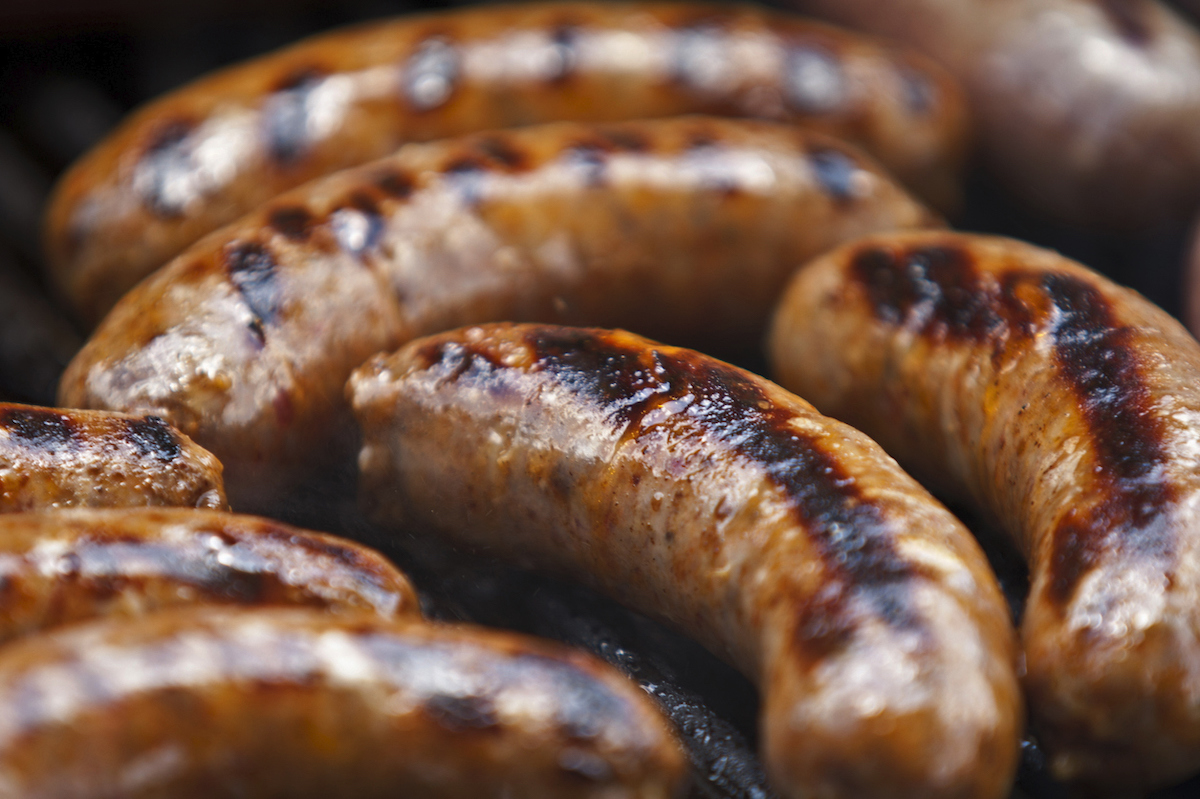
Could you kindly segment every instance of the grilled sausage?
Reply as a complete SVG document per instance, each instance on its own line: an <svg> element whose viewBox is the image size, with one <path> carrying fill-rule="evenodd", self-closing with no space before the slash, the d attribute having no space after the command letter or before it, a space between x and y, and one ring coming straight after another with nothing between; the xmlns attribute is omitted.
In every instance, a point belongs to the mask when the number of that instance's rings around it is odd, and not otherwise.
<svg viewBox="0 0 1200 799"><path fill-rule="evenodd" d="M67 507L116 507L146 505L169 505L216 509L226 508L221 462L157 416L134 416L118 413L53 409L0 402L0 513Z"/></svg>
<svg viewBox="0 0 1200 799"><path fill-rule="evenodd" d="M1032 206L1063 221L1101 228L1146 228L1185 219L1200 205L1200 35L1173 11L1153 0L828 0L788 0L793 7L872 33L890 36L937 59L962 81L970 102L981 151L997 176Z"/></svg>
<svg viewBox="0 0 1200 799"><path fill-rule="evenodd" d="M575 578L682 629L758 682L762 694L761 739L765 767L776 788L788 797L1004 797L1011 784L1022 717L1015 673L1015 644L1006 606L983 555L968 532L870 440L761 378L693 351L659 345L626 332L497 323L420 339L357 370L347 387L363 429L362 492L369 513L378 521L436 535Z"/></svg>
<svg viewBox="0 0 1200 799"><path fill-rule="evenodd" d="M140 616L160 608L184 604L311 605L339 613L369 611L386 618L420 613L415 592L405 577L381 555L354 542L258 518L198 510L143 508L136 509L66 510L54 513L7 514L0 519L0 642L74 621L101 616Z"/></svg>
<svg viewBox="0 0 1200 799"><path fill-rule="evenodd" d="M612 324L724 349L757 347L770 309L794 266L837 243L870 231L935 223L931 214L853 151L823 136L769 123L699 118L594 126L559 124L406 147L389 159L326 178L280 198L203 241L136 289L110 315L66 371L59 392L64 405L151 412L167 418L222 458L234 508L269 513L282 488L339 450L353 458L353 422L341 396L350 371L376 352L394 348L416 335L480 321L507 319Z"/></svg>
<svg viewBox="0 0 1200 799"><path fill-rule="evenodd" d="M862 145L934 203L953 206L965 142L965 115L957 87L932 63L834 28L750 6L673 3L558 2L471 9L404 18L328 34L214 75L147 106L63 178L48 209L46 241L52 277L85 320L93 325L135 283L211 230L236 219L283 191L323 174L385 156L405 142L431 140L487 129L560 120L611 121L704 112L801 122Z"/></svg>
<svg viewBox="0 0 1200 799"><path fill-rule="evenodd" d="M528 797L532 799L665 799L676 794L684 772L681 751L651 700L637 686L594 658L512 634L361 616L337 617L307 609L204 608L164 610L141 619L91 622L17 642L0 651L0 795L40 799L273 796L370 799L374 797Z"/></svg>
<svg viewBox="0 0 1200 799"><path fill-rule="evenodd" d="M781 383L812 398L817 407L863 429L938 493L973 504L1007 531L1028 559L1032 585L1022 625L1030 711L1058 777L1129 795L1176 780L1200 767L1200 519L1200 347L1174 319L1139 296L1054 253L1006 239L939 233L872 237L837 250L802 269L784 296L771 336L771 361Z"/></svg>

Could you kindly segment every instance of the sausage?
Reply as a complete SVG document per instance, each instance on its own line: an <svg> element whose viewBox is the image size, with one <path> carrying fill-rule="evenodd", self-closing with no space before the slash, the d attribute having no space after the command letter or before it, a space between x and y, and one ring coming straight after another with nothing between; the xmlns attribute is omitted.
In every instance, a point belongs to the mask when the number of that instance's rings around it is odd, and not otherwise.
<svg viewBox="0 0 1200 799"><path fill-rule="evenodd" d="M202 607L162 611L137 620L104 619L25 639L0 650L0 794L40 799L269 796L339 798L529 797L533 799L666 799L677 794L685 771L679 746L649 696L605 664L565 648L512 634L363 615L339 617L308 609Z"/></svg>
<svg viewBox="0 0 1200 799"><path fill-rule="evenodd" d="M981 152L995 175L1029 205L1061 221L1102 230L1151 228L1187 219L1200 203L1200 35L1175 12L1153 0L802 0L788 0L792 7L857 29L891 37L938 60L961 82L968 96Z"/></svg>
<svg viewBox="0 0 1200 799"><path fill-rule="evenodd" d="M1050 769L1061 779L1128 796L1177 780L1200 768L1200 699L1194 688L1200 678L1200 576L1195 569L1200 552L1200 347L1174 319L1136 294L1055 253L1006 239L944 232L871 237L836 250L801 269L784 295L770 335L770 360L780 383L811 398L818 408L862 429L939 495L969 504L1006 531L1027 558L1032 583L1021 627L1032 721L1050 755Z"/></svg>
<svg viewBox="0 0 1200 799"><path fill-rule="evenodd" d="M69 507L118 507L144 505L185 506L214 509L226 509L222 463L158 416L47 408L0 402L0 513Z"/></svg>
<svg viewBox="0 0 1200 799"><path fill-rule="evenodd" d="M420 614L415 592L405 576L379 553L353 542L259 518L190 509L135 508L131 509L82 509L45 513L7 514L0 519L0 643L60 625L100 616L141 616L163 607L188 604L309 605L337 613L370 612L384 618Z"/></svg>
<svg viewBox="0 0 1200 799"><path fill-rule="evenodd" d="M596 126L564 123L405 147L391 158L326 178L278 198L239 222L205 239L124 298L68 367L59 388L62 405L158 413L213 450L224 463L234 508L272 515L283 491L316 465L354 458L353 423L342 393L350 371L371 356L419 335L475 322L506 319L611 324L727 350L758 348L769 311L794 267L836 243L875 230L933 224L939 221L856 152L827 137L772 123L691 118Z"/></svg>
<svg viewBox="0 0 1200 799"><path fill-rule="evenodd" d="M968 531L868 439L762 378L693 351L660 345L626 332L496 323L422 338L357 370L346 387L365 440L360 456L362 502L374 520L578 579L686 632L757 682L762 696L760 747L769 780L787 797L1005 797L1013 779L1022 714L1015 672L1015 641L1006 605L984 557Z"/></svg>
<svg viewBox="0 0 1200 799"><path fill-rule="evenodd" d="M469 9L402 18L331 33L215 74L146 106L61 179L46 215L46 248L51 277L90 328L126 290L208 232L234 220L283 191L334 170L386 156L405 142L437 139L488 129L560 120L609 121L699 113L759 117L802 123L860 144L943 209L954 206L966 139L965 111L957 87L931 61L835 28L750 6L679 3L557 2Z"/></svg>

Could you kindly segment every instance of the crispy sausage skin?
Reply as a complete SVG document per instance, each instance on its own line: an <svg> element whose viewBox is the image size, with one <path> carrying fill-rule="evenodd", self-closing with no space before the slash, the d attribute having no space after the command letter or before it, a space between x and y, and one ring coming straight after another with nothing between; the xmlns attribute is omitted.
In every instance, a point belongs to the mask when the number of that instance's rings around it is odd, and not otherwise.
<svg viewBox="0 0 1200 799"><path fill-rule="evenodd" d="M71 507L180 506L214 509L226 509L222 465L217 458L155 415L138 416L120 413L56 409L0 402L0 513Z"/></svg>
<svg viewBox="0 0 1200 799"><path fill-rule="evenodd" d="M581 580L685 631L756 680L763 695L762 746L766 771L778 790L792 797L1004 797L1011 786L1022 716L1015 672L1015 641L1004 601L984 557L967 531L870 440L764 379L693 351L659 345L627 332L497 323L422 338L357 370L347 387L365 436L361 458L363 500L377 521L426 532Z"/></svg>
<svg viewBox="0 0 1200 799"><path fill-rule="evenodd" d="M408 581L383 555L353 542L255 517L189 509L131 508L0 515L0 643L55 626L99 616L139 616L164 607L187 604L308 605L336 613L371 612L385 618L420 614L416 593Z"/></svg>
<svg viewBox="0 0 1200 799"><path fill-rule="evenodd" d="M956 86L932 62L835 28L752 6L676 3L558 2L467 9L393 20L328 34L211 76L145 107L63 178L47 211L47 256L53 278L84 320L93 325L132 285L210 231L234 220L283 191L323 174L388 155L403 143L443 138L488 129L560 120L610 121L701 113L768 118L805 124L857 143L927 198L944 208L953 205L965 146L965 110Z"/></svg>
<svg viewBox="0 0 1200 799"><path fill-rule="evenodd" d="M962 234L874 236L839 249L800 270L780 306L770 339L771 361L781 383L812 398L817 407L865 430L937 493L976 505L1007 531L1029 560L1032 588L1022 624L1030 711L1058 776L1107 790L1135 792L1176 780L1200 767L1200 355L1200 347L1174 319L1139 296L1054 253L1016 241Z"/></svg>
<svg viewBox="0 0 1200 799"><path fill-rule="evenodd" d="M772 123L692 118L596 126L565 123L408 146L389 159L323 179L282 197L201 242L124 298L71 364L59 388L63 405L159 413L221 457L235 510L268 512L282 487L340 449L353 458L353 424L342 395L349 372L372 355L422 334L489 320L564 321L629 327L666 338L727 350L757 346L770 311L794 266L841 241L876 230L936 224L934 216L854 151L827 137Z"/></svg>
<svg viewBox="0 0 1200 799"><path fill-rule="evenodd" d="M472 797L550 799L665 799L677 795L684 773L682 751L650 698L616 671L589 656L513 634L360 615L341 617L306 609L200 607L162 611L137 620L111 619L85 623L17 642L0 651L0 795L45 799L271 796L360 799Z"/></svg>
<svg viewBox="0 0 1200 799"><path fill-rule="evenodd" d="M979 147L999 179L1009 184L1025 201L1063 221L1103 228L1144 228L1187 219L1200 203L1200 37L1184 19L1155 0L793 0L791 6L864 31L890 36L937 59L964 83L980 142Z"/></svg>

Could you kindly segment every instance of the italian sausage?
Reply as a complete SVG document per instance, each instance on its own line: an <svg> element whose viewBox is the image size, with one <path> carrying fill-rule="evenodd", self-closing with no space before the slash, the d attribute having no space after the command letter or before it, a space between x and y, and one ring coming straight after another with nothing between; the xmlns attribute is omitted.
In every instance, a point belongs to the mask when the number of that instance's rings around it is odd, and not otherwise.
<svg viewBox="0 0 1200 799"><path fill-rule="evenodd" d="M221 510L226 507L222 465L217 458L156 416L47 408L0 402L0 513L69 507L116 507L146 505L188 506Z"/></svg>
<svg viewBox="0 0 1200 799"><path fill-rule="evenodd" d="M939 233L872 237L839 249L801 269L781 302L770 338L771 363L781 383L812 398L817 407L863 429L938 494L970 504L1006 530L1029 562L1031 586L1022 624L1031 719L1049 751L1052 772L1064 779L1126 796L1171 782L1200 768L1200 385L1200 348L1178 322L1143 298L1054 253L1008 239Z"/></svg>
<svg viewBox="0 0 1200 799"><path fill-rule="evenodd" d="M589 656L514 634L363 616L338 617L312 610L203 607L162 611L137 620L102 620L28 638L0 650L0 795L50 799L249 796L334 799L485 797L545 799L665 799L677 795L684 774L682 752L651 699L616 671Z"/></svg>
<svg viewBox="0 0 1200 799"><path fill-rule="evenodd" d="M790 6L861 30L891 37L938 60L961 81L969 100L981 152L995 174L1029 205L1062 221L1102 229L1138 229L1186 220L1200 203L1200 35L1175 12L1153 0L791 0Z"/></svg>
<svg viewBox="0 0 1200 799"><path fill-rule="evenodd" d="M596 126L565 123L405 147L389 159L328 177L279 198L204 240L141 285L118 305L69 366L59 388L63 405L158 413L214 451L224 464L235 509L272 514L282 489L319 463L353 459L353 422L342 395L349 372L373 354L396 347L416 335L489 320L562 321L617 325L726 350L757 348L770 309L794 267L834 244L872 231L937 223L933 215L855 152L827 137L772 123L689 118Z"/></svg>
<svg viewBox="0 0 1200 799"><path fill-rule="evenodd" d="M142 508L136 509L66 510L54 513L7 514L0 519L0 642L82 619L104 616L141 616L160 608L184 604L309 605L340 613L369 611L385 618L420 614L416 593L406 578L383 555L353 542L259 518L201 510Z"/></svg>
<svg viewBox="0 0 1200 799"><path fill-rule="evenodd" d="M354 373L347 388L365 437L360 459L362 500L375 521L423 532L577 579L681 629L757 681L762 695L761 747L765 768L776 789L788 797L1004 797L1011 786L1022 716L1016 676L1014 635L1004 600L982 553L968 532L870 440L766 380L693 351L659 345L628 332L496 323L415 340L391 356L379 356Z"/></svg>
<svg viewBox="0 0 1200 799"><path fill-rule="evenodd" d="M52 278L85 321L93 326L126 290L208 232L229 223L281 192L325 173L385 156L405 142L443 138L486 129L561 120L606 121L705 113L796 121L846 138L864 147L937 205L953 206L965 142L965 113L956 86L929 61L834 28L752 6L676 3L557 2L469 9L403 18L327 34L207 78L145 107L63 177L47 210L46 249Z"/></svg>

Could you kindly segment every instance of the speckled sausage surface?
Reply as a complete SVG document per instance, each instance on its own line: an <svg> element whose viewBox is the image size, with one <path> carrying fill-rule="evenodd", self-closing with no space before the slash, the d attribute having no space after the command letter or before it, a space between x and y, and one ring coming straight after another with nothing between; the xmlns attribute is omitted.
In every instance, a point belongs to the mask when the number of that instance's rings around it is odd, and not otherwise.
<svg viewBox="0 0 1200 799"><path fill-rule="evenodd" d="M589 656L513 634L363 616L339 617L311 610L207 608L164 610L141 619L92 621L0 648L0 795L44 799L268 796L331 799L484 797L546 799L667 799L678 794L684 771L680 748L650 698L616 671Z"/></svg>
<svg viewBox="0 0 1200 799"><path fill-rule="evenodd" d="M222 465L217 458L156 416L137 416L119 413L55 409L0 402L0 513L71 507L178 506L217 509L226 508Z"/></svg>
<svg viewBox="0 0 1200 799"><path fill-rule="evenodd" d="M875 236L843 247L805 267L785 294L771 335L771 359L780 382L812 399L819 408L863 429L934 490L971 503L994 517L1026 554L1032 583L1022 627L1031 715L1058 776L1129 795L1179 779L1200 768L1200 386L1200 347L1174 319L1136 294L1054 253L1016 241L961 234Z"/></svg>
<svg viewBox="0 0 1200 799"><path fill-rule="evenodd" d="M961 81L968 96L982 151L997 176L1032 206L1063 221L1107 229L1145 228L1186 220L1200 203L1200 37L1193 27L1156 0L798 0L788 0L791 6L874 34L890 36L937 59Z"/></svg>
<svg viewBox="0 0 1200 799"><path fill-rule="evenodd" d="M408 146L390 158L308 184L205 239L123 299L68 368L59 390L65 406L147 411L165 417L221 457L235 510L268 512L283 486L341 450L353 459L353 424L343 398L344 380L368 357L418 335L485 320L554 321L622 326L676 341L725 351L758 347L770 309L794 267L839 242L873 231L936 224L936 218L856 152L828 137L773 123L686 118L599 126L565 123Z"/></svg>
<svg viewBox="0 0 1200 799"><path fill-rule="evenodd" d="M954 203L966 132L963 102L956 86L931 62L853 33L754 6L680 3L557 2L490 6L404 18L327 34L202 80L144 108L62 179L47 214L47 254L53 278L84 319L93 325L135 283L211 230L234 220L283 191L325 173L388 155L400 145L495 128L560 120L607 121L705 113L798 121L860 144L930 200L945 207Z"/></svg>
<svg viewBox="0 0 1200 799"><path fill-rule="evenodd" d="M579 579L688 633L757 681L762 694L761 745L765 767L776 788L788 797L1004 797L1011 785L1023 712L1015 675L1015 636L994 577L971 535L870 440L766 380L698 353L661 345L622 331L500 324L458 330L414 341L393 355L378 357L356 372L347 387L365 436L361 458L363 500L375 518Z"/></svg>
<svg viewBox="0 0 1200 799"><path fill-rule="evenodd" d="M379 553L351 541L255 517L189 509L131 508L0 515L0 645L12 638L93 617L140 616L165 607L190 604L301 605L320 607L331 613L372 612L384 618L421 614L415 592L406 577Z"/></svg>

